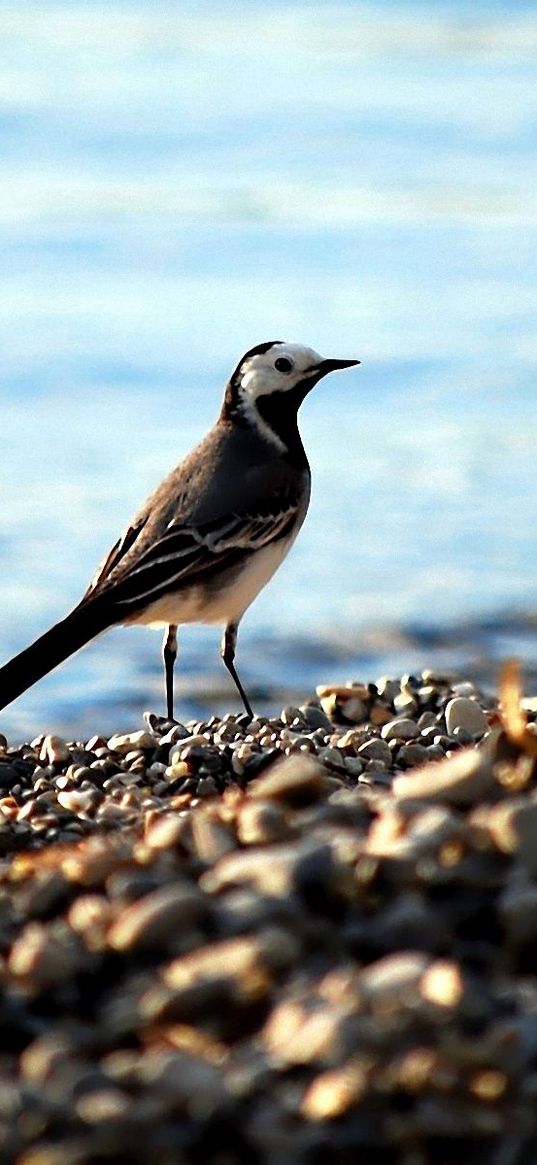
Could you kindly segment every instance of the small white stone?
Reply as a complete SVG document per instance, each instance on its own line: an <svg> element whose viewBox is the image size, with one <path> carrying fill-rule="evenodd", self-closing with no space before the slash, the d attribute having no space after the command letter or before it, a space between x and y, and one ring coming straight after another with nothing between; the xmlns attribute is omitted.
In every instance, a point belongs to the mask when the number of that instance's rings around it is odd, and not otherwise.
<svg viewBox="0 0 537 1165"><path fill-rule="evenodd" d="M108 748L112 751L126 754L138 749L144 749L155 748L157 744L157 739L153 734L144 730L140 730L130 733L113 735L108 741Z"/></svg>
<svg viewBox="0 0 537 1165"><path fill-rule="evenodd" d="M445 713L446 727L448 735L452 735L455 728L463 728L474 736L483 735L487 728L487 721L483 711L479 704L474 700L462 696L451 699L446 706Z"/></svg>
<svg viewBox="0 0 537 1165"><path fill-rule="evenodd" d="M413 739L420 733L416 722L406 718L397 718L383 725L381 729L381 735L383 739L388 741L394 739L408 740Z"/></svg>
<svg viewBox="0 0 537 1165"><path fill-rule="evenodd" d="M57 735L46 735L42 742L39 753L39 760L48 764L52 764L62 762L69 758L69 751L65 741Z"/></svg>
<svg viewBox="0 0 537 1165"><path fill-rule="evenodd" d="M85 815L93 812L96 806L95 794L93 790L82 790L75 789L57 792L57 800L59 805L76 815Z"/></svg>
<svg viewBox="0 0 537 1165"><path fill-rule="evenodd" d="M401 992L417 991L421 979L431 962L430 956L422 952L411 950L407 951L403 950L383 957L368 966L360 972L360 983L367 995L375 997L391 994L395 996L400 996Z"/></svg>

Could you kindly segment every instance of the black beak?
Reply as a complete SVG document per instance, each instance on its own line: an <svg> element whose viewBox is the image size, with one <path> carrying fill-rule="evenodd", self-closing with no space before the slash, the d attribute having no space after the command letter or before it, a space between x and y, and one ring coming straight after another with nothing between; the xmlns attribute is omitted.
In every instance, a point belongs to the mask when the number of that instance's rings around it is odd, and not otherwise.
<svg viewBox="0 0 537 1165"><path fill-rule="evenodd" d="M334 371L358 365L360 364L360 360L347 360L327 359L322 361L321 361L317 368L318 379Z"/></svg>

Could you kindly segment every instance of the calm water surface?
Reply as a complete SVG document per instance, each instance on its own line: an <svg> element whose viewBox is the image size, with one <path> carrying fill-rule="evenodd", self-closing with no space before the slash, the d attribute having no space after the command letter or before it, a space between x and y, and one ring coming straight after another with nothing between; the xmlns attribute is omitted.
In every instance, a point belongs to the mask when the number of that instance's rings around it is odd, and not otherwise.
<svg viewBox="0 0 537 1165"><path fill-rule="evenodd" d="M324 679L367 678L435 663L491 674L490 663L514 649L533 668L537 663L532 617L536 604L537 415L535 410L537 17L533 4L437 3L176 3L21 0L0 4L0 398L2 506L0 512L0 655L6 658L75 603L102 555L147 492L214 420L228 370L247 347L275 336L306 342L327 355L361 358L361 368L323 382L302 409L302 429L315 477L310 516L292 555L244 620L239 650L243 676L262 708L303 693ZM142 706L160 706L159 637L149 631L129 630L104 637L2 714L2 730L21 734L52 726L72 734L133 724ZM180 691L184 713L235 704L217 657L217 630L187 628L184 637Z"/></svg>

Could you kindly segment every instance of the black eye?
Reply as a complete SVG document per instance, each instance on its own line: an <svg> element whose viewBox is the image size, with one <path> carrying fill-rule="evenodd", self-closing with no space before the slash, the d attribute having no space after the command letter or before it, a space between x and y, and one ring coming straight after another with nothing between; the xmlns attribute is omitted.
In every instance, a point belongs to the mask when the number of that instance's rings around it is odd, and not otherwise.
<svg viewBox="0 0 537 1165"><path fill-rule="evenodd" d="M291 372L293 368L293 364L289 359L284 357L279 357L275 362L275 368L280 372L287 374Z"/></svg>

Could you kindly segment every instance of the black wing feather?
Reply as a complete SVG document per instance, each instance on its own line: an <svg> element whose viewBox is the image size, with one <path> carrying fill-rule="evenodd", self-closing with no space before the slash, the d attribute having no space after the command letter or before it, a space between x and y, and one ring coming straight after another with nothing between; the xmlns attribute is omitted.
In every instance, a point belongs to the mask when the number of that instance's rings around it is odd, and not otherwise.
<svg viewBox="0 0 537 1165"><path fill-rule="evenodd" d="M159 538L139 545L139 553L125 561L123 571L121 558L105 574L101 573L96 585L98 593L107 594L110 601L120 606L145 605L156 600L168 591L202 584L215 567L219 570L232 569L253 552L290 535L297 517L297 504L295 500L283 509L270 505L256 507L256 513L233 514L198 526L170 525Z"/></svg>

